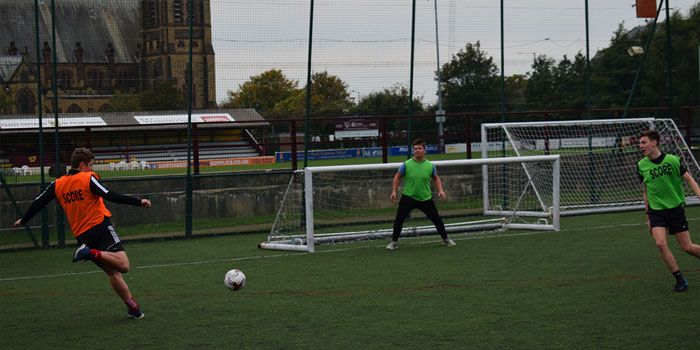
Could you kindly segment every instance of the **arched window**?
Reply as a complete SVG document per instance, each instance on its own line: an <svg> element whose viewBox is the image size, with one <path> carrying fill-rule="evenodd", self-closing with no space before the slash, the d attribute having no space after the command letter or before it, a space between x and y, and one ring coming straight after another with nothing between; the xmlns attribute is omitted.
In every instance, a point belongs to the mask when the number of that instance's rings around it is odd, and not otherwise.
<svg viewBox="0 0 700 350"><path fill-rule="evenodd" d="M93 69L88 72L88 77L87 86L90 87L97 88L101 88L105 86L105 75L104 71L97 69Z"/></svg>
<svg viewBox="0 0 700 350"><path fill-rule="evenodd" d="M30 90L25 88L19 91L16 98L17 104L17 114L35 114L36 99L34 93Z"/></svg>
<svg viewBox="0 0 700 350"><path fill-rule="evenodd" d="M117 72L116 86L122 88L128 88L137 86L135 72L132 70L121 70Z"/></svg>
<svg viewBox="0 0 700 350"><path fill-rule="evenodd" d="M72 71L68 70L60 70L58 73L58 86L63 89L68 89L72 87L72 77L73 79Z"/></svg>
<svg viewBox="0 0 700 350"><path fill-rule="evenodd" d="M19 76L20 82L25 83L30 82L30 74L25 70L23 70L20 74Z"/></svg>
<svg viewBox="0 0 700 350"><path fill-rule="evenodd" d="M114 110L112 106L108 104L104 104L100 106L99 111L100 112L112 112Z"/></svg>
<svg viewBox="0 0 700 350"><path fill-rule="evenodd" d="M66 113L83 113L83 109L79 106L75 104L71 104L66 111Z"/></svg>

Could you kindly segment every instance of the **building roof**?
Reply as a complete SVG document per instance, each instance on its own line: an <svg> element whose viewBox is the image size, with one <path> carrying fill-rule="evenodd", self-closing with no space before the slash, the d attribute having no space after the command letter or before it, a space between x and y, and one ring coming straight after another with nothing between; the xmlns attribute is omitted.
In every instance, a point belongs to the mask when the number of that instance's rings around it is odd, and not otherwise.
<svg viewBox="0 0 700 350"><path fill-rule="evenodd" d="M108 63L105 53L108 44L113 44L116 63L136 63L136 49L141 37L140 32L140 0L121 0L117 1L99 0L63 0L55 1L56 27L56 53L58 62L75 62L74 49L79 41L84 51L83 55L85 63ZM34 1L22 0L1 0L0 8L0 55L6 55L13 41L19 55L26 51L32 61L36 61L35 14ZM51 11L51 0L39 0L40 50L47 41L50 47L52 42Z"/></svg>
<svg viewBox="0 0 700 350"><path fill-rule="evenodd" d="M0 55L0 81L8 81L22 62L22 56L4 56Z"/></svg>
<svg viewBox="0 0 700 350"><path fill-rule="evenodd" d="M174 130L187 128L187 122L178 121L187 116L187 111L154 111L150 112L120 112L106 113L102 112L59 114L59 124L64 125L61 120L70 121L71 126L64 131L76 131L81 132L85 127L89 127L94 131L126 131L130 130L147 131ZM193 123L197 123L197 127L202 129L217 128L230 128L231 126L243 128L249 128L270 125L263 117L253 109L213 109L209 110L193 110L192 115L202 116L206 118L208 113L214 120L205 121L193 119ZM0 134L32 132L38 131L38 115L0 115ZM42 116L46 127L47 122L52 125L55 117L51 114ZM228 121L217 121L216 116L226 115L227 114L234 120ZM154 117L161 120L152 123L144 123L144 117Z"/></svg>

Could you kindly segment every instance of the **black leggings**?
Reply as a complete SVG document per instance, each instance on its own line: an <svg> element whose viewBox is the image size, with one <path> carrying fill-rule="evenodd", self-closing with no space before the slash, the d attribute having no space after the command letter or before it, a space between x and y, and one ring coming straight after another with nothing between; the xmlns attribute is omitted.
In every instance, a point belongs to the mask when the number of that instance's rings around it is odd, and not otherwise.
<svg viewBox="0 0 700 350"><path fill-rule="evenodd" d="M419 201L403 194L399 202L393 229L393 234L392 238L394 242L398 241L400 235L403 227L403 224L409 213L414 209L419 209L430 219L435 226L438 232L443 239L447 238L447 235L444 224L440 216L433 200L429 199L425 201Z"/></svg>

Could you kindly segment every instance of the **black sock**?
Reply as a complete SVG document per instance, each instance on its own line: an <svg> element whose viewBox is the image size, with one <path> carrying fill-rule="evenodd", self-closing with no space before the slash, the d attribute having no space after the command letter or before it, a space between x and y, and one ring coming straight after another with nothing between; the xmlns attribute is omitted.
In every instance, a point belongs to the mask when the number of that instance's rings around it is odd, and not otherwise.
<svg viewBox="0 0 700 350"><path fill-rule="evenodd" d="M678 270L672 273L675 278L676 278L677 282L683 282L684 280L684 278L680 270Z"/></svg>

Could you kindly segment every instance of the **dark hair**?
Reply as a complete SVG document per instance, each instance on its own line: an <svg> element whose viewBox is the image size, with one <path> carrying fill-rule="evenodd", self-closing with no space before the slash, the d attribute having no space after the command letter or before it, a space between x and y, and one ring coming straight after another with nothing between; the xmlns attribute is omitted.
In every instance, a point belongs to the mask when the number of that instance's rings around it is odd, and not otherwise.
<svg viewBox="0 0 700 350"><path fill-rule="evenodd" d="M425 149L426 145L426 144L424 140L420 138L416 138L412 143L413 146L420 145L422 145Z"/></svg>
<svg viewBox="0 0 700 350"><path fill-rule="evenodd" d="M86 163L86 164L90 162L94 157L93 153L89 149L82 147L80 147L75 149L72 153L71 158L71 167L75 169L79 167L82 162Z"/></svg>
<svg viewBox="0 0 700 350"><path fill-rule="evenodd" d="M646 137L649 138L650 141L656 141L657 143L657 145L660 141L660 136L659 132L653 129L648 129L641 133L640 138L642 137Z"/></svg>

